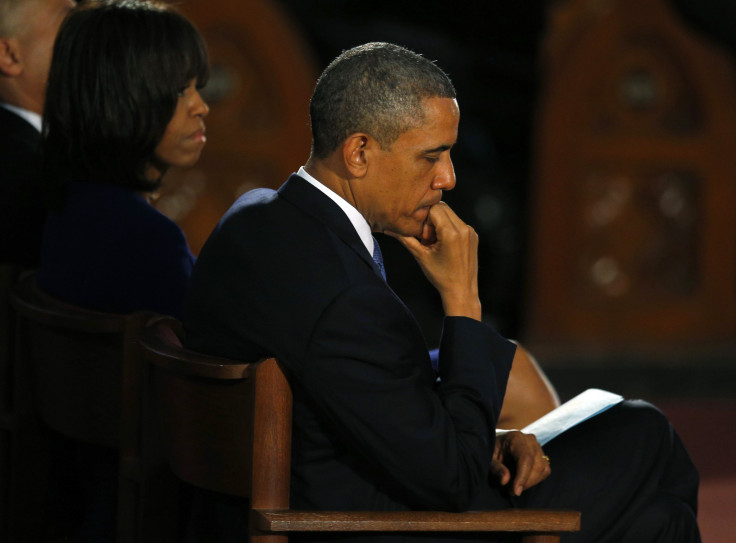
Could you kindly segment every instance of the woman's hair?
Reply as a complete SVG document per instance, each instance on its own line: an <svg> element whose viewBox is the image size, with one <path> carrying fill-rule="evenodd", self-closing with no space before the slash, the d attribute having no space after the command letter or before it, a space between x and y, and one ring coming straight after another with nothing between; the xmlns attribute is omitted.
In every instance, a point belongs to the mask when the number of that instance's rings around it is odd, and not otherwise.
<svg viewBox="0 0 736 543"><path fill-rule="evenodd" d="M199 88L206 83L209 73L207 51L202 37L187 19L157 0L94 0L82 3L72 10L62 24L54 46L44 110L43 167L45 183L52 201L62 195L64 187L71 181L78 180L113 183L137 191L154 191L162 180L148 180L145 175L148 166L155 162L155 148L161 140L175 110L179 93L195 78Z"/></svg>

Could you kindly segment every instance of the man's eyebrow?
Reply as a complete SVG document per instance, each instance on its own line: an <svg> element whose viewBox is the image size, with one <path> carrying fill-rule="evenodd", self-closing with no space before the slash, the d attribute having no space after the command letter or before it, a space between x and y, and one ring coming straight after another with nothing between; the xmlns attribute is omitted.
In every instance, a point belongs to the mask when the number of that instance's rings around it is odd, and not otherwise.
<svg viewBox="0 0 736 543"><path fill-rule="evenodd" d="M443 152L452 148L452 145L450 145L444 144L446 145L441 145L437 147L423 151L424 153L429 154L439 152Z"/></svg>

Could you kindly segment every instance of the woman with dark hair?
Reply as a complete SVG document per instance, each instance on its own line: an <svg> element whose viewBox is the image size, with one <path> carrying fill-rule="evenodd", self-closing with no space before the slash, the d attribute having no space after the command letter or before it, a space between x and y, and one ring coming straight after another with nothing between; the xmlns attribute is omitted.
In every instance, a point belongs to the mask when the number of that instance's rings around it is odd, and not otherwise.
<svg viewBox="0 0 736 543"><path fill-rule="evenodd" d="M190 21L156 0L92 0L75 6L62 24L53 51L44 112L43 151L43 179L51 208L45 231L38 281L41 290L69 303L101 311L125 313L144 309L180 317L194 261L181 228L150 205L147 196L161 185L163 175L170 166L192 166L198 159L206 141L204 120L209 110L198 91L208 79L208 61L205 43ZM115 541L117 485L117 451L57 437L53 441L49 506L51 535L65 535L77 529L78 541ZM82 508L81 525L61 527L56 519L76 514ZM82 503L74 500L73 483L81 486Z"/></svg>
<svg viewBox="0 0 736 543"><path fill-rule="evenodd" d="M109 312L151 310L180 317L194 259L178 226L148 204L147 194L158 188L169 166L191 166L197 161L206 141L204 121L209 109L198 92L208 79L208 57L202 37L188 20L161 3L142 0L107 0L87 2L76 7L63 23L55 43L44 112L43 177L52 208L46 227L38 279L40 287L51 295L77 305Z"/></svg>

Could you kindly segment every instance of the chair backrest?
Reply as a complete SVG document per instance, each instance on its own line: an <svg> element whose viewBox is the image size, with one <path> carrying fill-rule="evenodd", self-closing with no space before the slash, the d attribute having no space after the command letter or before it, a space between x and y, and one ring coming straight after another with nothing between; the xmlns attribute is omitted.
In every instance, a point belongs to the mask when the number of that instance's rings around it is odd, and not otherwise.
<svg viewBox="0 0 736 543"><path fill-rule="evenodd" d="M16 350L20 369L28 374L26 384L40 416L49 427L69 437L96 444L117 447L124 441L132 448L137 447L136 430L131 417L139 417L140 375L137 339L141 329L151 314L143 312L119 315L89 310L62 302L45 294L36 286L35 273L14 284L11 294L11 301L17 313L18 319ZM126 417L121 417L122 403L126 403Z"/></svg>
<svg viewBox="0 0 736 543"><path fill-rule="evenodd" d="M252 363L245 363L199 353L183 348L176 334L178 322L173 319L162 319L146 328L140 337L144 355L149 363L152 405L155 418L162 422L159 430L162 434L165 451L173 471L181 479L199 487L218 492L250 498L252 507L288 508L289 496L291 432L291 391L274 358Z"/></svg>
<svg viewBox="0 0 736 543"><path fill-rule="evenodd" d="M111 314L73 306L47 295L37 287L35 274L29 274L12 286L10 300L16 315L12 394L13 400L11 417L15 431L11 444L10 511L11 524L8 529L12 541L36 527L42 517L37 502L46 492L43 474L47 468L48 457L35 454L47 445L40 419L50 428L68 437L94 444L118 448L120 452L118 503L118 542L123 543L144 543L139 534L143 509L143 496L147 493L153 469L146 469L141 460L141 439L142 377L138 338L140 331L152 313ZM35 541L24 535L24 540Z"/></svg>

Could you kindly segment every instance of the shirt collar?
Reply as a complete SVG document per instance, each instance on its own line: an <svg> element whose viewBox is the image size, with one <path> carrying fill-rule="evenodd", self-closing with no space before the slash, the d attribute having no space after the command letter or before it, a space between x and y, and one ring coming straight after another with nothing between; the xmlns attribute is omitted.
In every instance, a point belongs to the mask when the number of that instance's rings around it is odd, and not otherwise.
<svg viewBox="0 0 736 543"><path fill-rule="evenodd" d="M0 106L14 113L19 116L25 120L30 124L40 133L42 130L42 117L38 114L34 112L9 104L0 101Z"/></svg>
<svg viewBox="0 0 736 543"><path fill-rule="evenodd" d="M302 165L297 173L297 175L305 180L322 192L339 206L347 216L371 256L373 255L374 245L374 241L369 224L357 209L333 191L309 174Z"/></svg>

